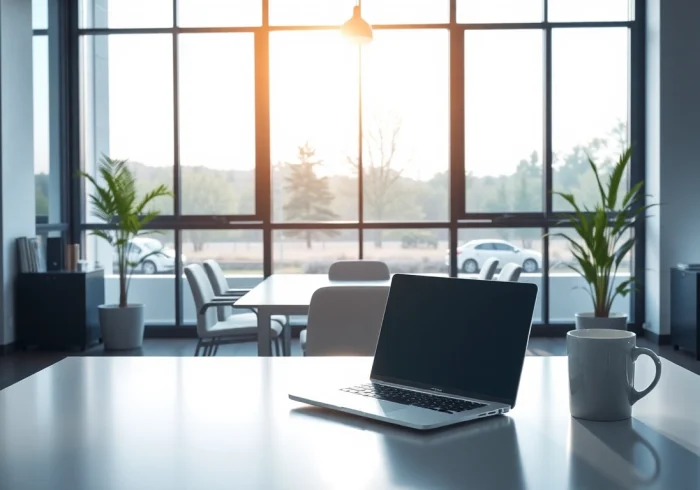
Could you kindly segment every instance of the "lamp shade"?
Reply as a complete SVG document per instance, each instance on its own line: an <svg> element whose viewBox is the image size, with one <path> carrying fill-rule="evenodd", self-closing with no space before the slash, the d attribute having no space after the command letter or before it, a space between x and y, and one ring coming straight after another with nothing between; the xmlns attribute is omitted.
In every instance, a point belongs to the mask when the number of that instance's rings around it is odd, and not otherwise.
<svg viewBox="0 0 700 490"><path fill-rule="evenodd" d="M371 25L364 20L361 16L361 10L359 6L355 6L353 9L353 16L341 26L341 33L355 42L359 44L366 44L372 41L373 37L373 33Z"/></svg>

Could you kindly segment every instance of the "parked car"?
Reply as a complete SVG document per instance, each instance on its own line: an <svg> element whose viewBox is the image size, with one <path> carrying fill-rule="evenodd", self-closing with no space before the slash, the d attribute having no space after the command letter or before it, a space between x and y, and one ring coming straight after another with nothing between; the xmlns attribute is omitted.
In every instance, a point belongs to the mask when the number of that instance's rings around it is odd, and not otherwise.
<svg viewBox="0 0 700 490"><path fill-rule="evenodd" d="M421 232L417 231L415 232L408 233L403 236L401 244L402 248L419 248L423 247L436 249L438 246L438 241L434 234L427 232Z"/></svg>
<svg viewBox="0 0 700 490"><path fill-rule="evenodd" d="M150 274L173 272L175 268L175 252L172 248L166 247L157 239L149 237L137 237L130 241L128 249L128 262L137 262L147 255L150 254L140 265L138 269L134 271L135 273ZM180 259L183 265L186 263L186 258L183 254ZM115 269L117 265L117 258L115 255L114 262Z"/></svg>
<svg viewBox="0 0 700 490"><path fill-rule="evenodd" d="M506 263L515 263L522 266L524 272L529 273L537 272L541 268L542 262L542 254L533 250L523 250L503 240L489 239L471 240L457 248L457 262L459 270L465 273L478 273L484 261L492 256L499 261L499 268ZM449 250L445 260L445 264L449 265Z"/></svg>

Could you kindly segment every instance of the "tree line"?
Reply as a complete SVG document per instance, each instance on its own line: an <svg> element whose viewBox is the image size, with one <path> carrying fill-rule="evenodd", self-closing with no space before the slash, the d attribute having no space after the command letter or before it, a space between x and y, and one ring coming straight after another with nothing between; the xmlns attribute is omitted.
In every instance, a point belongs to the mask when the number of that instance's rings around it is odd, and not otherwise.
<svg viewBox="0 0 700 490"><path fill-rule="evenodd" d="M428 180L419 180L403 175L403 162L396 157L401 129L400 119L365 135L365 152L363 156L363 198L364 218L368 221L447 221L449 217L449 171L437 172ZM341 175L322 175L323 161L317 157L315 148L308 142L300 142L295 159L273 164L272 203L274 220L282 222L339 221L357 221L358 203L357 158L347 158L348 172ZM467 168L465 205L468 212L486 213L541 212L543 207L543 163L540 153L534 151L520 160L512 173L504 175L476 175ZM255 174L253 170L222 170L199 166L182 166L181 171L182 187L180 193L182 213L190 215L253 214L255 205ZM596 184L588 164L589 155L597 164L599 172L605 174L612 168L617 154L627 143L627 126L619 123L604 136L576 146L566 153L553 155L553 189L573 192L584 205L593 205L597 192ZM131 168L135 175L141 193L161 183L172 187L172 168L149 166L140 162L132 162ZM318 241L340 239L340 234L334 230L286 230L284 236L303 240L309 249ZM48 175L36 174L36 199L38 216L48 212ZM184 233L184 240L191 242L197 251L208 241L216 240L220 233L207 230L189 230ZM503 229L498 234L504 239L521 238L523 247L541 234L539 229L514 231ZM259 232L252 230L237 230L226 235L242 240L259 240ZM163 214L173 214L173 200L163 199L155 204ZM554 211L568 211L566 203L555 195L553 202ZM384 233L378 230L373 235L374 246L381 247ZM431 162L425 162L424 167L431 168ZM441 161L440 168L448 166Z"/></svg>

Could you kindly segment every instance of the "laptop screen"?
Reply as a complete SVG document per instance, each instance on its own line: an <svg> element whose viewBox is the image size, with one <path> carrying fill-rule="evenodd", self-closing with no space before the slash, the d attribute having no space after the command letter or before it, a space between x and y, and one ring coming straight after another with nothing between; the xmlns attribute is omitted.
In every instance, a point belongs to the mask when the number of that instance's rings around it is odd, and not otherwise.
<svg viewBox="0 0 700 490"><path fill-rule="evenodd" d="M514 405L526 350L538 288L535 284L407 275L398 274L393 277L372 370L372 379Z"/></svg>

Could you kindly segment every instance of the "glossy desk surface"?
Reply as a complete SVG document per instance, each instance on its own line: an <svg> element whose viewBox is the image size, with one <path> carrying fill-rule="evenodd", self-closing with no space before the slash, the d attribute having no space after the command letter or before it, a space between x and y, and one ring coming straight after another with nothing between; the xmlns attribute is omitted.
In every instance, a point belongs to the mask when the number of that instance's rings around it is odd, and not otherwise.
<svg viewBox="0 0 700 490"><path fill-rule="evenodd" d="M297 404L287 398L288 389L301 381L352 383L368 375L371 360L364 358L126 358L76 357L66 359L0 393L0 488L16 490L159 489L386 489L390 488L463 489L606 489L631 488L679 490L700 488L700 377L665 360L659 387L635 407L632 421L619 423L584 423L569 417L566 357L527 358L517 405L510 414L431 433L420 433ZM642 385L652 378L651 362L638 362L637 381Z"/></svg>
<svg viewBox="0 0 700 490"><path fill-rule="evenodd" d="M317 289L327 286L361 286L365 285L374 286L387 286L391 285L391 280L377 281L329 281L327 274L273 274L258 285L236 302L236 306L245 307L308 307L313 294Z"/></svg>

